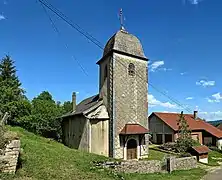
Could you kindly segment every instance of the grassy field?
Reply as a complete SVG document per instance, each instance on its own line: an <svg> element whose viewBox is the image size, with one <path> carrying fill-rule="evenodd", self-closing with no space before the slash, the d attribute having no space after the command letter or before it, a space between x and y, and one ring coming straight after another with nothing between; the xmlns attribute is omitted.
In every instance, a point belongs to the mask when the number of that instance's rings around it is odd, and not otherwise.
<svg viewBox="0 0 222 180"><path fill-rule="evenodd" d="M93 167L91 163L92 161L105 160L109 159L102 156L96 155L71 149L61 144L35 135L20 128L11 128L10 126L10 130L17 132L21 138L22 146L23 150L21 158L22 166L17 172L15 176L11 176L0 174L0 180L11 180L9 179L17 180L70 180L77 180L88 179L99 180L120 179L120 177L115 176L107 170L102 171L98 169L92 168ZM201 169L195 169L187 171L177 171L170 174L120 174L127 180L166 180L187 180L192 178L192 180L199 180L206 172ZM151 155L152 159L156 157L160 159L163 155L163 153L155 152L151 151Z"/></svg>
<svg viewBox="0 0 222 180"><path fill-rule="evenodd" d="M218 166L221 165L217 162L221 162L222 164L222 153L215 151L210 151L209 154L208 161L209 163L208 164L212 166Z"/></svg>

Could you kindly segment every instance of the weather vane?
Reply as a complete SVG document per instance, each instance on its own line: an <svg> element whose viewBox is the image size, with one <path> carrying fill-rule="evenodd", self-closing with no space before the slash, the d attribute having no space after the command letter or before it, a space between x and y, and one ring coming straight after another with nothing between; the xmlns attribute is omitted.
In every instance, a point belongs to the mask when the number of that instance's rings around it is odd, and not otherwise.
<svg viewBox="0 0 222 180"><path fill-rule="evenodd" d="M121 27L121 30L125 30L124 25L124 20L125 20L123 16L123 11L121 7L119 14L119 18Z"/></svg>

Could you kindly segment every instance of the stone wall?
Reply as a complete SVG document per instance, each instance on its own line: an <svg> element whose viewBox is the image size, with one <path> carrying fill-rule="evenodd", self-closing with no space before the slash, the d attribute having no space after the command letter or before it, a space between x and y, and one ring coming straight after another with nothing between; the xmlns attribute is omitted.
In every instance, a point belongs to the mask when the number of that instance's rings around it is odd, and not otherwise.
<svg viewBox="0 0 222 180"><path fill-rule="evenodd" d="M174 170L185 170L192 169L197 167L197 162L196 157L186 157L182 158L176 158L175 161L175 165Z"/></svg>
<svg viewBox="0 0 222 180"><path fill-rule="evenodd" d="M106 162L98 163L97 161L96 166L99 167L106 168L110 168L118 172L125 173L162 173L171 172L177 170L185 170L192 169L197 167L197 161L195 157L191 157L179 158L171 157L162 161L156 160L144 160L136 161L138 160L133 161L115 162Z"/></svg>
<svg viewBox="0 0 222 180"><path fill-rule="evenodd" d="M7 143L5 150L3 151L3 155L0 155L0 172L7 173L13 173L13 175L16 171L17 164L19 156L20 150L20 140L12 140L8 145Z"/></svg>
<svg viewBox="0 0 222 180"><path fill-rule="evenodd" d="M120 166L116 166L116 168L115 168L118 172L131 173L149 173L160 172L164 172L161 161L155 160L147 161L143 160L145 161L130 161L122 162Z"/></svg>

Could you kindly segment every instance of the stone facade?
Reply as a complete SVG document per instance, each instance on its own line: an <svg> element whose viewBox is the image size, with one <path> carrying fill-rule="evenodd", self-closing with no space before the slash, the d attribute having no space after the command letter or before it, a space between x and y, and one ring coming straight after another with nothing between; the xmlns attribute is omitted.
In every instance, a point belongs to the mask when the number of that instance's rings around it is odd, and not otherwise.
<svg viewBox="0 0 222 180"><path fill-rule="evenodd" d="M2 168L1 166L0 168L0 172L2 171L4 173L13 173L13 175L16 171L17 164L20 152L20 140L13 140L8 144L7 144L3 155L0 155L0 164L3 164Z"/></svg>
<svg viewBox="0 0 222 180"><path fill-rule="evenodd" d="M114 56L113 79L113 86L114 98L113 102L115 105L113 109L114 113L113 115L114 123L113 121L114 129L113 127L114 141L114 145L113 150L114 154L113 158L123 158L123 150L124 144L120 145L119 134L123 127L128 123L138 123L147 128L148 128L147 113L148 115L147 108L147 93L146 72L147 62L142 60L138 60L138 59L122 55L116 54L115 52ZM131 77L129 76L127 68L131 62L135 65L135 76ZM142 156L148 153L147 151L148 147L143 147L144 150ZM147 144L143 145L147 146Z"/></svg>

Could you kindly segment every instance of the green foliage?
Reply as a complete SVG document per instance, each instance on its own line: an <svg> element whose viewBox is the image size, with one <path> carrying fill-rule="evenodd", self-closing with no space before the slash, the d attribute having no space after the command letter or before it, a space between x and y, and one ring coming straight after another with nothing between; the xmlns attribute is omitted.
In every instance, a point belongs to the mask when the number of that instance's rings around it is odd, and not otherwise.
<svg viewBox="0 0 222 180"><path fill-rule="evenodd" d="M66 113L71 112L73 108L73 106L72 102L69 101L65 101L63 105L63 112Z"/></svg>
<svg viewBox="0 0 222 180"><path fill-rule="evenodd" d="M31 114L27 116L24 116L18 120L21 126L28 130L46 137L53 138L58 140L61 136L61 119L57 117L62 115L63 111L62 106L58 105L53 99L51 94L47 91L43 91L42 93L33 99L31 103L32 107L31 110Z"/></svg>
<svg viewBox="0 0 222 180"><path fill-rule="evenodd" d="M178 131L178 138L176 142L176 147L177 151L181 153L186 152L193 146L198 145L200 144L197 141L193 140L191 134L191 130L189 128L189 124L188 126L187 122L184 117L183 112L182 110L180 117L178 121L179 130Z"/></svg>
<svg viewBox="0 0 222 180"><path fill-rule="evenodd" d="M16 119L21 117L30 113L30 106L29 101L25 98L24 94L24 90L21 87L21 83L16 75L16 69L14 65L14 61L9 57L11 56L5 56L0 63L0 109L4 115L5 111L10 113L10 118L8 121L9 124L14 124L16 123Z"/></svg>
<svg viewBox="0 0 222 180"><path fill-rule="evenodd" d="M72 110L72 103L68 101L63 104L62 106L60 102L54 102L52 95L48 92L44 91L30 102L25 96L24 93L25 93L21 86L21 83L16 75L16 68L13 61L10 56L5 56L0 63L0 110L3 115L7 111L10 115L10 119L8 119L8 124L13 125L17 125L35 133L48 137L56 139L60 139L61 135L61 121L58 117Z"/></svg>

